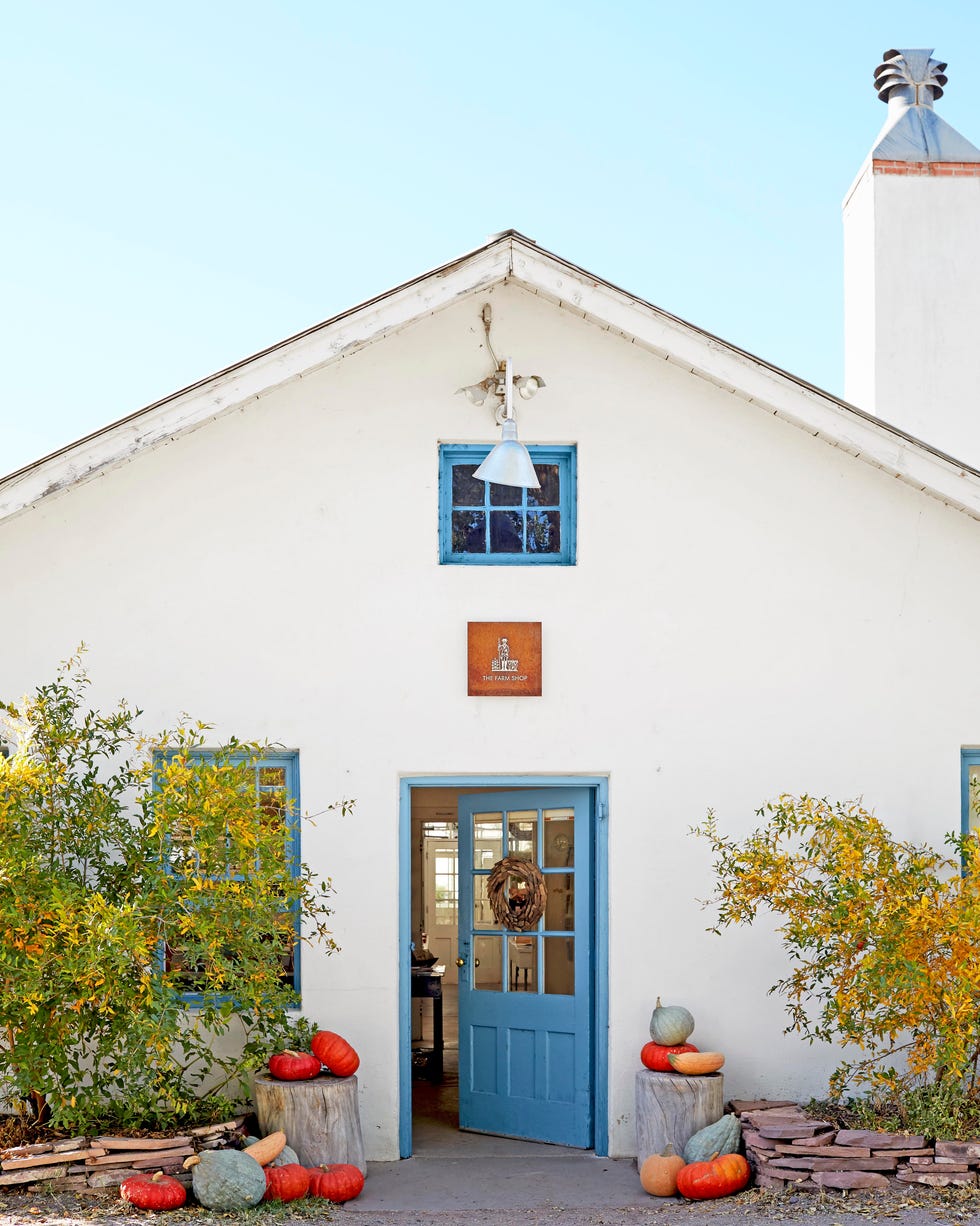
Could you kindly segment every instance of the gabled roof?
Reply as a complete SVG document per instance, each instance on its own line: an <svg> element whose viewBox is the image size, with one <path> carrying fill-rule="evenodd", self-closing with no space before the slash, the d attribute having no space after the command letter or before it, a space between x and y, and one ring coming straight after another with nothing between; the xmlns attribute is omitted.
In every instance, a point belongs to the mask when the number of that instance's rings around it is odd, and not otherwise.
<svg viewBox="0 0 980 1226"><path fill-rule="evenodd" d="M68 488L128 460L144 450L229 412L275 387L327 365L455 301L499 283L514 283L628 340L882 470L980 520L980 473L875 417L625 291L546 250L512 229L496 236L474 251L276 344L0 479L0 520L14 516L49 495Z"/></svg>

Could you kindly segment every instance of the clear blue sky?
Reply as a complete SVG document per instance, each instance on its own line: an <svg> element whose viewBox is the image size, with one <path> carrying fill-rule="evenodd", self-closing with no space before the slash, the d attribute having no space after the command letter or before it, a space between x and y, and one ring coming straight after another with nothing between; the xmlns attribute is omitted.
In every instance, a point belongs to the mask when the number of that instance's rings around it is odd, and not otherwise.
<svg viewBox="0 0 980 1226"><path fill-rule="evenodd" d="M938 109L964 135L980 144L980 3L668 3L636 0L399 4L174 0L164 5L35 1L6 7L0 51L4 186L2 191L0 473L8 472L225 365L477 246L490 234L513 226L572 261L834 392L842 391L841 200L886 115L871 86L872 72L886 47L931 47L950 65L948 91Z"/></svg>

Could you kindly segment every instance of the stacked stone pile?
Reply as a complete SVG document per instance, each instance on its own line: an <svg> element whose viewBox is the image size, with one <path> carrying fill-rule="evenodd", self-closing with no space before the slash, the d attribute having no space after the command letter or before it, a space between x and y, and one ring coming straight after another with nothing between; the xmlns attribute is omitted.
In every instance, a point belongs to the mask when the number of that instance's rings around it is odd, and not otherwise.
<svg viewBox="0 0 980 1226"><path fill-rule="evenodd" d="M809 1118L795 1102L733 1101L730 1107L740 1119L747 1157L758 1186L773 1187L857 1189L899 1187L910 1184L977 1186L980 1164L980 1141L938 1141L928 1145L924 1136L836 1128L831 1122Z"/></svg>
<svg viewBox="0 0 980 1226"><path fill-rule="evenodd" d="M163 1138L129 1137L124 1136L76 1137L0 1150L0 1187L19 1185L28 1190L33 1186L43 1186L47 1189L79 1192L116 1186L135 1172L161 1170L190 1187L191 1175L182 1168L185 1158L201 1150L228 1148L240 1134L245 1116L221 1123L189 1129L181 1135Z"/></svg>

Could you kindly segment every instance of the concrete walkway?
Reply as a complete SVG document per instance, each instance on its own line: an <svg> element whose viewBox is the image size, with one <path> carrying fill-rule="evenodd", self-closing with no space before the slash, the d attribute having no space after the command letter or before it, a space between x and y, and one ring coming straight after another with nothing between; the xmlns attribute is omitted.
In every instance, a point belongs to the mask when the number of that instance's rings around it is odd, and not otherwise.
<svg viewBox="0 0 980 1226"><path fill-rule="evenodd" d="M371 1164L363 1193L346 1207L352 1214L400 1212L436 1213L495 1209L516 1211L554 1207L650 1207L651 1199L640 1187L635 1161L605 1159L577 1150L457 1132L455 1145L432 1147L418 1146L414 1157L398 1162Z"/></svg>
<svg viewBox="0 0 980 1226"><path fill-rule="evenodd" d="M657 1219L651 1226L727 1226L723 1221L804 1223L808 1226L843 1226L863 1220L887 1219L892 1226L934 1226L938 1219L980 1225L980 1198L946 1198L914 1193L824 1194L754 1190L717 1201L691 1203L675 1198L650 1198L641 1188L634 1159L605 1159L581 1150L460 1131L458 1127L458 1085L455 1034L451 1029L442 1082L416 1081L413 1086L413 1157L399 1162L371 1163L362 1196L330 1214L348 1226L529 1226L561 1222L562 1226L635 1226L640 1220Z"/></svg>

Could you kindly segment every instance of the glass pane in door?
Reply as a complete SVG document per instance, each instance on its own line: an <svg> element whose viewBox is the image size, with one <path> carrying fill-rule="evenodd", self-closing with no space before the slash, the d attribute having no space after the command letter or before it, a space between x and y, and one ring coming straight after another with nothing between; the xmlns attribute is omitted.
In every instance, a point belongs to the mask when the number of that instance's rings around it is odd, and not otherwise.
<svg viewBox="0 0 980 1226"><path fill-rule="evenodd" d="M502 937L498 935L480 935L473 938L473 987L479 990L502 992Z"/></svg>
<svg viewBox="0 0 980 1226"><path fill-rule="evenodd" d="M543 810L544 828L544 867L572 867L574 863L574 809L556 809Z"/></svg>
<svg viewBox="0 0 980 1226"><path fill-rule="evenodd" d="M575 989L574 960L574 937L547 937L543 937L544 945L545 975L544 992L550 995L574 995Z"/></svg>
<svg viewBox="0 0 980 1226"><path fill-rule="evenodd" d="M508 856L537 863L537 838L538 816L537 809L528 811L513 811L508 814Z"/></svg>
<svg viewBox="0 0 980 1226"><path fill-rule="evenodd" d="M539 937L524 935L510 935L507 940L509 973L509 990L537 992L537 974Z"/></svg>
<svg viewBox="0 0 980 1226"><path fill-rule="evenodd" d="M545 878L547 890L547 896L544 919L544 926L546 930L570 931L574 929L575 877L570 873L548 873Z"/></svg>
<svg viewBox="0 0 980 1226"><path fill-rule="evenodd" d="M473 867L477 869L490 869L503 855L503 813L481 814L473 814Z"/></svg>

